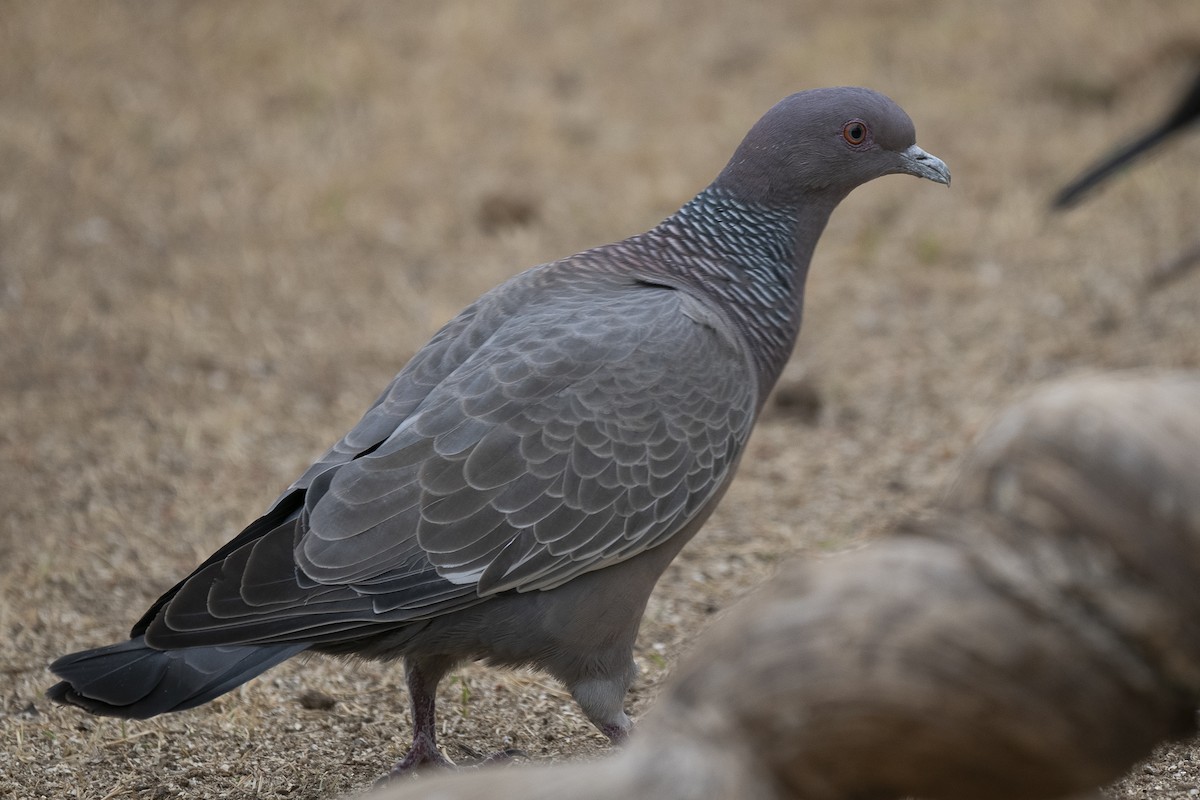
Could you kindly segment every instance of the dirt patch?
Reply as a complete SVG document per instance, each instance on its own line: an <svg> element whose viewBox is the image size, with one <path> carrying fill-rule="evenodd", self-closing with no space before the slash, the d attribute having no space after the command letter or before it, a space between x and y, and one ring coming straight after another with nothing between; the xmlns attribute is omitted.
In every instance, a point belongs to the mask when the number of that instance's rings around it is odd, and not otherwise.
<svg viewBox="0 0 1200 800"><path fill-rule="evenodd" d="M481 292L521 268L647 229L714 177L746 129L775 99L811 85L866 84L890 94L914 116L921 145L951 164L953 189L891 177L862 188L837 211L816 255L790 397L759 426L737 482L710 523L662 579L643 624L633 711L643 710L694 633L791 556L817 558L858 546L937 495L977 430L1025 385L1063 373L1138 366L1200 367L1200 273L1148 293L1145 275L1194 241L1200 193L1200 136L1181 140L1069 215L1047 216L1051 193L1099 152L1169 106L1200 52L1200 6L1185 0L1154 4L923 2L696 4L629 1L561 4L130 4L6 3L0 22L0 573L0 797L323 798L365 787L403 751L411 727L398 667L300 658L201 709L140 723L93 719L43 700L53 656L120 638L151 600L263 509L315 455L343 432L433 329ZM455 760L512 745L544 760L595 755L607 748L559 686L543 676L468 667L441 687L442 739ZM1191 745L1169 747L1110 791L1117 798L1186 798L1197 786Z"/></svg>

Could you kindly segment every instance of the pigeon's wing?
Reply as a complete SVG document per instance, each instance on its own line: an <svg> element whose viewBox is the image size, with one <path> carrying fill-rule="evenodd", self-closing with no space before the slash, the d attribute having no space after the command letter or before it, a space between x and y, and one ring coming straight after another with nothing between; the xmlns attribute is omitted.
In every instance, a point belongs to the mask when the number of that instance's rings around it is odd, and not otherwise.
<svg viewBox="0 0 1200 800"><path fill-rule="evenodd" d="M730 472L753 423L758 388L745 349L716 313L685 293L655 286L616 292L605 303L586 293L577 295L575 307L565 299L502 330L427 399L387 441L370 454L317 478L309 490L307 531L296 551L303 575L323 585L347 585L379 597L378 608L420 606L405 590L406 576L395 571L407 562L413 540L441 576L452 584L472 586L482 596L502 591L548 589L584 572L623 560L664 542L709 502Z"/></svg>
<svg viewBox="0 0 1200 800"><path fill-rule="evenodd" d="M526 591L553 588L579 574L627 559L667 541L711 502L730 475L753 424L758 387L745 346L720 314L682 291L627 283L620 289L576 289L514 314L416 405L383 441L360 457L325 469L311 478L302 514L290 525L239 550L182 589L147 635L154 646L251 641L334 640L362 635L364 627L427 618L506 590Z"/></svg>
<svg viewBox="0 0 1200 800"><path fill-rule="evenodd" d="M160 596L133 627L131 637L142 635L165 606L190 582L193 590L204 581L194 579L203 574L209 577L231 567L224 562L240 550L244 558L261 538L273 535L277 541L286 535L282 528L291 529L303 509L306 491L315 476L370 452L387 438L436 386L460 366L508 319L542 290L544 281L551 269L543 266L531 269L487 293L440 329L432 338L404 367L351 430L308 468L275 502L270 509L209 557L190 574ZM174 604L177 610L187 604L181 602Z"/></svg>

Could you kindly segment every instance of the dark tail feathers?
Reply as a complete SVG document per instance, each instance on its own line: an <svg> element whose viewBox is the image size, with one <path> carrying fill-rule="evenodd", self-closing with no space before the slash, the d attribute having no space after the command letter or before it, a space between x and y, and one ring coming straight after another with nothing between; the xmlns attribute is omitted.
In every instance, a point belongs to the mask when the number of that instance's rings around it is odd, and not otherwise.
<svg viewBox="0 0 1200 800"><path fill-rule="evenodd" d="M208 702L305 649L306 644L222 646L195 647L170 650L157 650L145 645L142 635L125 642L63 656L51 664L50 669L63 680L46 691L47 697L58 702L77 706L95 714L137 719L145 719L159 714L187 709Z"/></svg>

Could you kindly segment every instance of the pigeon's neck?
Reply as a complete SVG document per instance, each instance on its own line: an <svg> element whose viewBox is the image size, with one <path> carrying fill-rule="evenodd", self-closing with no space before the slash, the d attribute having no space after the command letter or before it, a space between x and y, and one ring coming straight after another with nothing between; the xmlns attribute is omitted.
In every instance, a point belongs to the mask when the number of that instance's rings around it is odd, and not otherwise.
<svg viewBox="0 0 1200 800"><path fill-rule="evenodd" d="M716 300L729 314L749 344L758 368L761 400L765 398L791 354L801 323L805 280L815 245L838 200L811 197L783 207L762 206L742 200L721 186L711 186L646 235L677 257L655 259L676 280Z"/></svg>

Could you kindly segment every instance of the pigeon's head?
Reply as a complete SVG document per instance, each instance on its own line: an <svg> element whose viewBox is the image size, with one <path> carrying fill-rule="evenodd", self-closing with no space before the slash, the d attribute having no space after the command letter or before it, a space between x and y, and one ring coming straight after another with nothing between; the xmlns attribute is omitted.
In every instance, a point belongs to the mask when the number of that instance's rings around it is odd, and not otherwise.
<svg viewBox="0 0 1200 800"><path fill-rule="evenodd" d="M888 97L867 88L841 87L810 90L794 94L777 103L753 126L718 179L716 184L748 201L774 205L797 203L816 195L837 201L861 184L887 174L905 173L948 185L951 176L945 163L915 145L915 129L909 115Z"/></svg>

